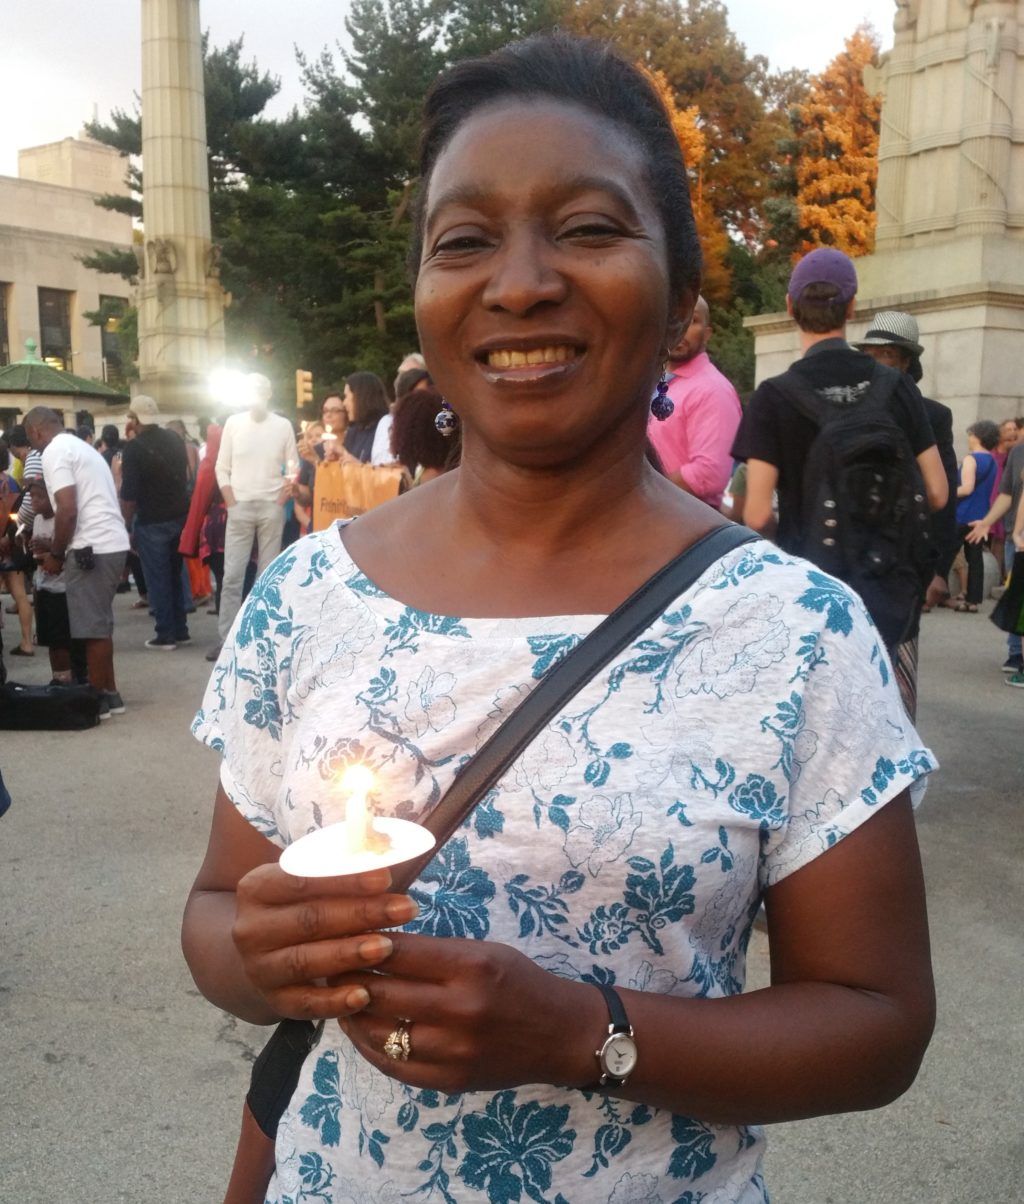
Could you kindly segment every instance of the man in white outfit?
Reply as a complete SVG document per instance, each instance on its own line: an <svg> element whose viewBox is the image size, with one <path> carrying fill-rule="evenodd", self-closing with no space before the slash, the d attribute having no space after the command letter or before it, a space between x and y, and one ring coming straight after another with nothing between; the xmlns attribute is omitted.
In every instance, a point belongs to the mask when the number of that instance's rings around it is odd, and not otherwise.
<svg viewBox="0 0 1024 1204"><path fill-rule="evenodd" d="M258 547L258 573L262 573L280 551L284 524L284 505L290 495L290 480L298 470L298 455L293 425L283 417L269 412L271 386L267 377L254 373L247 378L251 392L250 409L230 416L225 423L215 471L227 510L224 573L219 620L220 642L227 636L241 604L243 584L255 536ZM207 660L215 660L219 652L219 645L207 655Z"/></svg>

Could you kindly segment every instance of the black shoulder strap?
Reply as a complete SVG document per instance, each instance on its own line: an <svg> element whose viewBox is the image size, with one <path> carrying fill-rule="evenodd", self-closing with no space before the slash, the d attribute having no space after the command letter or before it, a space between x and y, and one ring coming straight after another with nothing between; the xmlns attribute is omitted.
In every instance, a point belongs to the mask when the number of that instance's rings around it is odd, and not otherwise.
<svg viewBox="0 0 1024 1204"><path fill-rule="evenodd" d="M800 413L820 429L838 409L827 398L814 389L792 368L775 378L773 382ZM888 404L898 386L902 373L876 361L873 366L869 389L857 405L869 400L877 409L888 409Z"/></svg>
<svg viewBox="0 0 1024 1204"><path fill-rule="evenodd" d="M778 388L800 414L820 429L827 416L827 404L803 378L791 368L773 379L773 385Z"/></svg>
<svg viewBox="0 0 1024 1204"><path fill-rule="evenodd" d="M759 537L746 527L728 524L714 528L655 574L553 668L463 768L425 822L441 847L541 730L596 674L648 627L723 555ZM286 1020L280 1023L254 1065L246 1104L265 1136L273 1140L280 1119L297 1085L303 1061L319 1039L324 1022ZM393 890L406 890L436 853L433 849L420 859L395 868Z"/></svg>
<svg viewBox="0 0 1024 1204"><path fill-rule="evenodd" d="M728 523L713 529L656 573L559 662L550 671L463 768L424 823L436 838L438 847L444 844L535 737L571 699L725 554L760 537L748 528ZM418 861L399 866L395 874L395 889L402 889L413 881L435 854L433 849Z"/></svg>

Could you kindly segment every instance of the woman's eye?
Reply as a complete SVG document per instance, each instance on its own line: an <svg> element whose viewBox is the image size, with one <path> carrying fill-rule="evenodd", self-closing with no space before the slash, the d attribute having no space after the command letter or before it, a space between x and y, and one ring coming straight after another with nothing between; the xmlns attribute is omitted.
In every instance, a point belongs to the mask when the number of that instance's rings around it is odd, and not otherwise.
<svg viewBox="0 0 1024 1204"><path fill-rule="evenodd" d="M563 237L590 239L610 238L616 236L620 233L617 227L607 222L589 221L567 228L563 233Z"/></svg>
<svg viewBox="0 0 1024 1204"><path fill-rule="evenodd" d="M444 238L435 244L434 253L439 254L463 253L479 249L485 245L486 241L482 235L476 234L462 234Z"/></svg>

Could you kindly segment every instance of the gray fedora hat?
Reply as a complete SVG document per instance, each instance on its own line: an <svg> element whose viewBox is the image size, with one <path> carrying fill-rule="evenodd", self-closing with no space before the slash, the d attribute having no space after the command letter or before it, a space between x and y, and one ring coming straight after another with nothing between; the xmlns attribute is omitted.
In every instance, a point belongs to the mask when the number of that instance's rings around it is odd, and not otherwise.
<svg viewBox="0 0 1024 1204"><path fill-rule="evenodd" d="M923 354L924 349L919 340L919 329L917 321L911 314L899 311L887 311L875 315L865 336L854 344L858 348L869 346L897 346L907 351L913 356L918 357Z"/></svg>

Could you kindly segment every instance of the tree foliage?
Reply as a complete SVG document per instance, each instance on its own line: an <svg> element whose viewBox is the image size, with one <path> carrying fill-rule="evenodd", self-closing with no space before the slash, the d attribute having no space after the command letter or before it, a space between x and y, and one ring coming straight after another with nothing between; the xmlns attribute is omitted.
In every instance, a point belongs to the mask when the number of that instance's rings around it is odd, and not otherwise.
<svg viewBox="0 0 1024 1204"><path fill-rule="evenodd" d="M878 50L868 31L858 29L839 58L809 86L805 72L774 72L763 57L749 54L731 29L723 0L408 0L353 0L345 20L346 40L313 56L297 55L306 100L281 119L264 115L280 83L246 58L241 38L217 49L203 40L213 237L221 248L221 281L233 300L225 318L230 352L257 365L288 391L295 366L312 368L318 386L334 385L350 371L369 368L389 379L402 355L417 344L405 255L415 197L419 119L423 96L441 69L464 58L489 52L511 39L556 26L610 40L631 60L647 68L668 110L690 172L694 209L705 257L705 284L716 330L711 352L742 391L753 384L752 340L742 326L743 316L780 307L793 252L824 241L850 249L868 247L877 139L878 100L865 94L859 70ZM88 132L125 154L131 195L101 202L141 217L145 182L140 172L141 131L137 97L134 110L118 109ZM132 256L91 256L92 267L131 278L137 270Z"/></svg>
<svg viewBox="0 0 1024 1204"><path fill-rule="evenodd" d="M830 245L856 257L872 251L876 221L875 194L877 180L881 98L868 92L864 82L864 68L878 62L879 40L870 26L862 25L846 40L845 48L812 82L805 102L795 107L794 124L798 144L797 177L799 217L806 249Z"/></svg>

